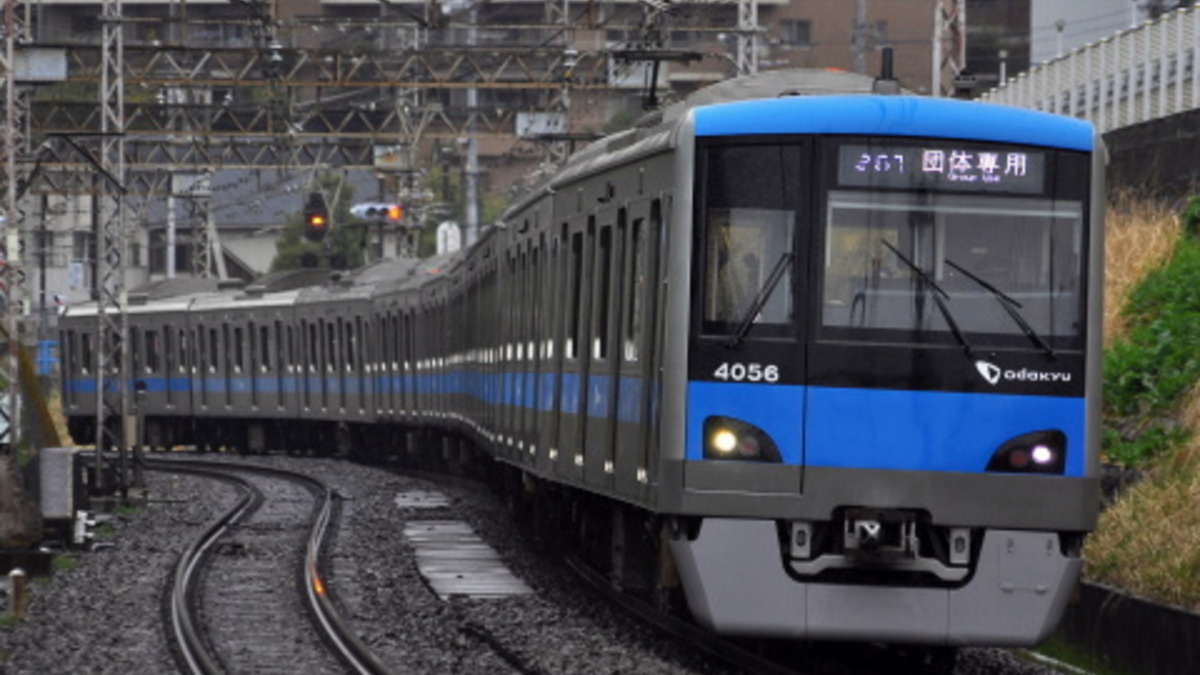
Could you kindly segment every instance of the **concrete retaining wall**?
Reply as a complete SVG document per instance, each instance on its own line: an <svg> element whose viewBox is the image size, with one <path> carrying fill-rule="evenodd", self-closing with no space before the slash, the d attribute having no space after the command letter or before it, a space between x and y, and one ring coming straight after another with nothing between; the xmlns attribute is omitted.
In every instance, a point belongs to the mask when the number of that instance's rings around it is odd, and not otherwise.
<svg viewBox="0 0 1200 675"><path fill-rule="evenodd" d="M1086 583L1081 586L1080 603L1069 606L1056 636L1080 647L1103 663L1109 663L1119 668L1144 675L1195 675L1200 672L1200 615L1179 608L1150 602L1102 585Z"/></svg>

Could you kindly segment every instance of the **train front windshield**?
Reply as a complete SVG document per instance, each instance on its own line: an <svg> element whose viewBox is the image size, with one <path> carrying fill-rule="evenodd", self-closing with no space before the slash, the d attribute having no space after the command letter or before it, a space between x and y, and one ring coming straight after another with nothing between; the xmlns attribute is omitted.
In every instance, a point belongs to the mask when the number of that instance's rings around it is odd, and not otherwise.
<svg viewBox="0 0 1200 675"><path fill-rule="evenodd" d="M706 185L706 259L704 321L706 334L744 330L750 336L771 336L796 330L795 315L811 315L820 340L1024 348L1046 351L1083 349L1085 231L1088 164L1083 154L1016 146L953 143L937 140L904 139L887 141L844 139L822 145L817 153L806 152L803 145L711 148ZM811 162L814 190L806 190L797 179L806 173L806 156ZM805 296L819 298L819 307L798 308Z"/></svg>

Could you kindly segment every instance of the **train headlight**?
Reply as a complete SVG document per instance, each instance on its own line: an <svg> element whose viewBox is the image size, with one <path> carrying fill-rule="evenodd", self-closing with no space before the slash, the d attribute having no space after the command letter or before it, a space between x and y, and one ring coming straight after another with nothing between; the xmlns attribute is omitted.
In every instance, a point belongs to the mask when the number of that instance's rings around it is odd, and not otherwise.
<svg viewBox="0 0 1200 675"><path fill-rule="evenodd" d="M711 416L705 419L703 427L704 441L703 455L705 459L772 462L781 462L781 457L777 446L767 433L758 427L738 419L724 416Z"/></svg>
<svg viewBox="0 0 1200 675"><path fill-rule="evenodd" d="M995 472L1051 474L1060 475L1064 473L1067 447L1066 435L1058 430L1044 430L1021 434L1002 443L992 456L985 470Z"/></svg>

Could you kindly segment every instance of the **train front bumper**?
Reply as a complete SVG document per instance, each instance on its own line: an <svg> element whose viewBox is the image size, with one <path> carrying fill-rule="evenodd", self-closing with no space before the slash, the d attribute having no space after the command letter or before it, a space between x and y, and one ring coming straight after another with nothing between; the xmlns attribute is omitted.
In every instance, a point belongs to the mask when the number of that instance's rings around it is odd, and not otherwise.
<svg viewBox="0 0 1200 675"><path fill-rule="evenodd" d="M965 585L957 588L933 588L805 583L788 576L781 561L775 523L769 520L705 519L696 540L672 539L671 548L692 613L700 623L721 634L784 638L874 641L947 645L1033 646L1046 638L1059 622L1080 573L1083 560L1062 554L1057 533L991 529L985 534L975 573Z"/></svg>

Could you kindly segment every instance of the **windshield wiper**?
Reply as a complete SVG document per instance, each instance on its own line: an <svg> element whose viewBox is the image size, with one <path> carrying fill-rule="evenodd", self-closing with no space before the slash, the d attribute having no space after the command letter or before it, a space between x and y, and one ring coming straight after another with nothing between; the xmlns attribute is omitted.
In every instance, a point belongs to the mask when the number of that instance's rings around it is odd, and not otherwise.
<svg viewBox="0 0 1200 675"><path fill-rule="evenodd" d="M973 348L953 317L952 313L944 301L950 298L949 294L922 270L886 240L880 239L881 243L891 251L913 274L923 284L928 286L933 290L932 297L953 335L962 347L966 356L970 359L974 358Z"/></svg>
<svg viewBox="0 0 1200 675"><path fill-rule="evenodd" d="M1023 307L1020 303L988 282L947 258L945 262L991 293L993 296L1029 339L1052 359L1058 357L1052 347L1034 330L1016 309Z"/></svg>
<svg viewBox="0 0 1200 675"><path fill-rule="evenodd" d="M761 287L748 308L737 328L729 337L726 343L727 348L735 348L745 336L782 277L793 256L792 252L784 252L772 270L765 285Z"/></svg>

